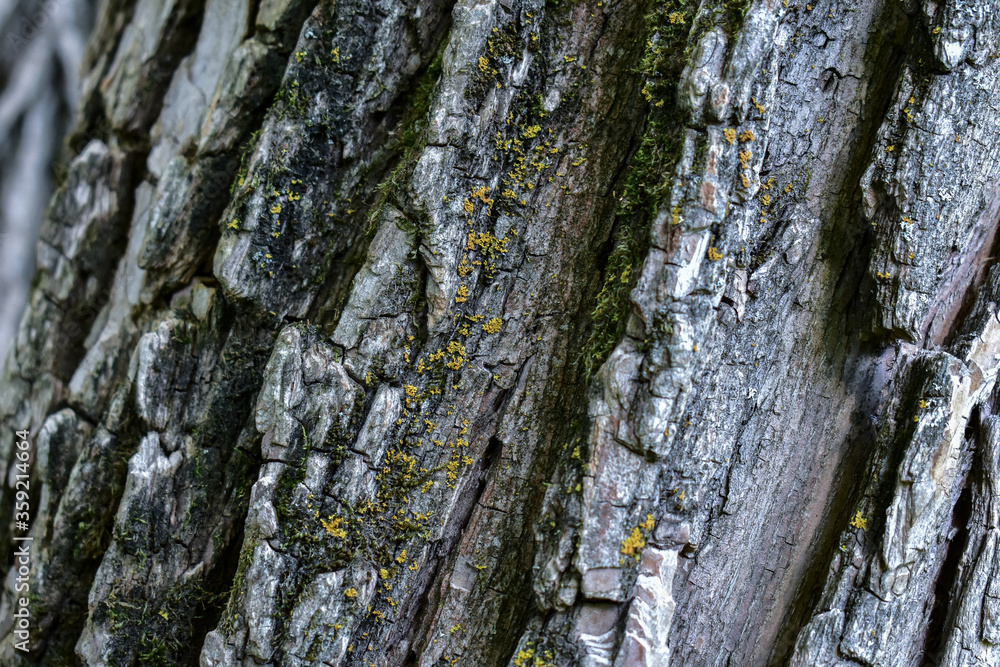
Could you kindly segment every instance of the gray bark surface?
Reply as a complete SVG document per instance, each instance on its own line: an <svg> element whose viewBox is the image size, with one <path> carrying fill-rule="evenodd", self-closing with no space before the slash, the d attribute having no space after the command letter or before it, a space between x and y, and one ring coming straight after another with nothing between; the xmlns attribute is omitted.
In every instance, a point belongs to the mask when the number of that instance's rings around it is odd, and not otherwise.
<svg viewBox="0 0 1000 667"><path fill-rule="evenodd" d="M1000 272L994 266L1000 205L1000 7L991 2L628 0L105 0L84 59L80 113L69 143L74 159L46 214L29 304L3 372L0 512L15 535L16 429L32 430L32 640L28 655L13 646L14 567L0 601L3 665L373 665L635 666L692 665L1000 665L1000 548L995 500L1000 484ZM0 556L12 565L14 541L2 540Z"/></svg>

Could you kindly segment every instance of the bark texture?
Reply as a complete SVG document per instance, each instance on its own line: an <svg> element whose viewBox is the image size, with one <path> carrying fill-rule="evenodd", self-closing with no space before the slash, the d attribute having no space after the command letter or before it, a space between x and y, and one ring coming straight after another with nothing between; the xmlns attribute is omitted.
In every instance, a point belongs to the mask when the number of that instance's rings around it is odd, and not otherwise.
<svg viewBox="0 0 1000 667"><path fill-rule="evenodd" d="M16 429L32 429L31 653L12 648L15 569L9 571L0 610L4 665L491 665L517 667L713 665L890 666L1000 664L1000 551L996 495L1000 490L1000 271L994 267L1000 206L1000 4L986 1L558 0L104 0L85 59L79 115L69 145L75 157L47 212L29 304L2 378L0 452L5 480L0 510L15 535ZM13 541L3 540L0 557L13 564Z"/></svg>

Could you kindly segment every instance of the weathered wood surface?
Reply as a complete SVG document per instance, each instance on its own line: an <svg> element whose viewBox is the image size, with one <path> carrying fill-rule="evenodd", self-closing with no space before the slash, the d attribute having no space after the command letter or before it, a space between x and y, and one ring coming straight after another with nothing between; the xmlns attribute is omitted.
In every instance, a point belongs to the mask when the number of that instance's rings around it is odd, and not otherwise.
<svg viewBox="0 0 1000 667"><path fill-rule="evenodd" d="M1000 14L992 2L870 0L805 4L781 1L411 0L107 0L100 9L82 74L82 108L70 144L76 156L47 213L29 305L3 375L0 456L7 474L0 512L12 519L15 427L35 433L31 660L46 664L355 665L979 665L1000 663L995 494L999 472L1000 273L993 268L1000 204ZM10 639L11 574L0 609ZM2 664L25 663L6 641Z"/></svg>

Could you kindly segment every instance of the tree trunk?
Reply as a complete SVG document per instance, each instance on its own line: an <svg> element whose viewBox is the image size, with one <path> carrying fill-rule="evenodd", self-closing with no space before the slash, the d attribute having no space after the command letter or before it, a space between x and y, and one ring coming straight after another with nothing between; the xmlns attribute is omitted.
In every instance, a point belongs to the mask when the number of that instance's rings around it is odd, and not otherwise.
<svg viewBox="0 0 1000 667"><path fill-rule="evenodd" d="M6 480L0 507L10 526L0 554L10 568L0 611L4 665L470 665L479 666L1000 665L1000 509L1000 331L996 223L1000 213L1000 5L990 2L715 0L184 0L105 0L85 57L79 118L69 144L75 157L47 212L29 304L2 379L0 453ZM17 519L18 480L29 480L30 531ZM18 553L30 543L30 595L18 591ZM30 614L30 639L17 634L22 597Z"/></svg>

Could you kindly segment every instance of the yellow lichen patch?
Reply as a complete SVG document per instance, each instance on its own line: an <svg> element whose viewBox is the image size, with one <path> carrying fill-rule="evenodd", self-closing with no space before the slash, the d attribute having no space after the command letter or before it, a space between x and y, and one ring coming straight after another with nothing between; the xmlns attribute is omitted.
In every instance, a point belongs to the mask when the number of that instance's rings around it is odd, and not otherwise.
<svg viewBox="0 0 1000 667"><path fill-rule="evenodd" d="M746 130L740 134L739 139L742 142L750 142L754 141L755 137L751 130Z"/></svg>
<svg viewBox="0 0 1000 667"><path fill-rule="evenodd" d="M541 126L537 125L526 128L523 134L524 138L530 139L536 137L541 130Z"/></svg>
<svg viewBox="0 0 1000 667"><path fill-rule="evenodd" d="M685 19L683 14L679 12L672 12L668 17L671 24L685 24Z"/></svg>
<svg viewBox="0 0 1000 667"><path fill-rule="evenodd" d="M271 207L270 212L274 214L277 214L281 212L282 208L280 203L278 203Z"/></svg>
<svg viewBox="0 0 1000 667"><path fill-rule="evenodd" d="M499 316L491 319L482 325L482 329L488 334L493 334L497 333L501 330L502 326L502 320Z"/></svg>
<svg viewBox="0 0 1000 667"><path fill-rule="evenodd" d="M412 472L415 466L416 460L413 456L397 450L390 450L386 455L386 463L391 466L402 471L404 475Z"/></svg>
<svg viewBox="0 0 1000 667"><path fill-rule="evenodd" d="M328 520L321 520L321 524L328 534L336 538L341 539L347 536L346 530L344 530L341 526L343 522L343 518L331 516Z"/></svg>
<svg viewBox="0 0 1000 667"><path fill-rule="evenodd" d="M446 475L450 486L454 486L451 483L457 480L457 471L459 464L459 459L457 455L451 458L445 466L447 472Z"/></svg>
<svg viewBox="0 0 1000 667"><path fill-rule="evenodd" d="M532 658L534 658L535 654L534 650L530 649L525 650L520 650L514 659L514 663L515 667L532 667Z"/></svg>
<svg viewBox="0 0 1000 667"><path fill-rule="evenodd" d="M758 102L755 97L752 97L752 102L759 114L764 114L766 110L764 106L759 103Z"/></svg>
<svg viewBox="0 0 1000 667"><path fill-rule="evenodd" d="M478 59L478 66L481 71L486 72L489 68L489 62L485 57L481 56Z"/></svg>
<svg viewBox="0 0 1000 667"><path fill-rule="evenodd" d="M234 219L226 225L230 229L236 230L239 229L239 224L238 220Z"/></svg>
<svg viewBox="0 0 1000 667"><path fill-rule="evenodd" d="M461 285L457 291L457 295L454 302L459 303L466 302L468 298L469 294L468 288L464 285Z"/></svg>
<svg viewBox="0 0 1000 667"><path fill-rule="evenodd" d="M631 534L622 542L621 549L621 553L627 556L636 556L644 547L646 543L639 528L637 527L632 529Z"/></svg>
<svg viewBox="0 0 1000 667"><path fill-rule="evenodd" d="M468 263L466 257L463 257L457 269L458 274L463 278L467 276L473 269Z"/></svg>
<svg viewBox="0 0 1000 667"><path fill-rule="evenodd" d="M486 197L486 193L489 189L485 186L481 186L481 187L474 189L471 194L472 198L477 198L485 204L491 209L494 201L493 199Z"/></svg>
<svg viewBox="0 0 1000 667"><path fill-rule="evenodd" d="M401 565L405 563L407 558L407 554L404 548L400 553L395 559L396 562Z"/></svg>
<svg viewBox="0 0 1000 667"><path fill-rule="evenodd" d="M464 201L463 208L466 213L471 214L474 212L474 204L467 197Z"/></svg>
<svg viewBox="0 0 1000 667"><path fill-rule="evenodd" d="M457 341L453 341L448 344L446 351L453 356L446 366L453 370L459 370L464 362L466 353L465 348L462 344Z"/></svg>
<svg viewBox="0 0 1000 667"><path fill-rule="evenodd" d="M749 162L752 156L752 152L748 150L744 151L739 151L739 159L742 169L749 169Z"/></svg>
<svg viewBox="0 0 1000 667"><path fill-rule="evenodd" d="M712 261L717 261L723 258L724 255L714 247L710 247L707 253L708 259Z"/></svg>
<svg viewBox="0 0 1000 667"><path fill-rule="evenodd" d="M354 587L347 589L344 593L345 598L353 599L357 598L358 592Z"/></svg>
<svg viewBox="0 0 1000 667"><path fill-rule="evenodd" d="M929 405L927 401L923 399L919 400L919 405L920 409L925 409L930 406Z"/></svg>
<svg viewBox="0 0 1000 667"><path fill-rule="evenodd" d="M855 515L850 524L853 528L859 528L866 531L867 525L867 521L862 515L860 511L857 511Z"/></svg>
<svg viewBox="0 0 1000 667"><path fill-rule="evenodd" d="M737 137L736 129L728 128L723 129L724 138L733 146Z"/></svg>
<svg viewBox="0 0 1000 667"><path fill-rule="evenodd" d="M499 239L495 237L489 232L485 232L477 235L475 232L469 232L465 249L467 251L478 250L492 258L498 253L507 253L507 248L508 238L504 237Z"/></svg>

